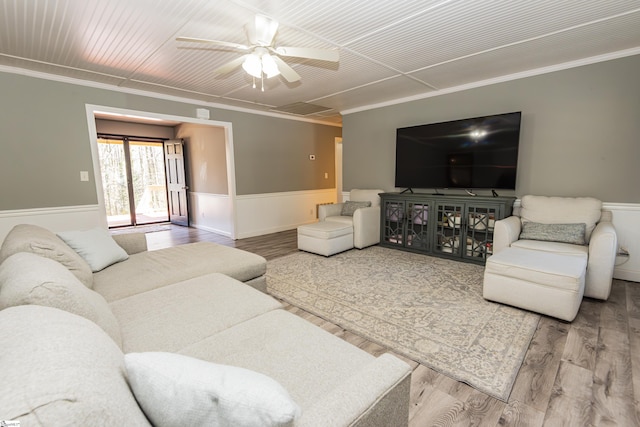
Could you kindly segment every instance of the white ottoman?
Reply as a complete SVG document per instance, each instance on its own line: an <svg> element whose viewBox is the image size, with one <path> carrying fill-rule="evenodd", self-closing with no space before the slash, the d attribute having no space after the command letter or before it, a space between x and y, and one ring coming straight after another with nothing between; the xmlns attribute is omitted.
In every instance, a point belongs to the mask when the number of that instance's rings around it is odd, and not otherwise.
<svg viewBox="0 0 640 427"><path fill-rule="evenodd" d="M483 295L485 299L514 306L571 322L577 314L583 297L587 259L587 254L570 255L510 247L488 258L485 267L483 289Z"/></svg>
<svg viewBox="0 0 640 427"><path fill-rule="evenodd" d="M336 222L323 221L315 223L299 226L297 230L298 249L309 252L315 253L320 255L329 256L353 248L353 229L352 225Z"/></svg>

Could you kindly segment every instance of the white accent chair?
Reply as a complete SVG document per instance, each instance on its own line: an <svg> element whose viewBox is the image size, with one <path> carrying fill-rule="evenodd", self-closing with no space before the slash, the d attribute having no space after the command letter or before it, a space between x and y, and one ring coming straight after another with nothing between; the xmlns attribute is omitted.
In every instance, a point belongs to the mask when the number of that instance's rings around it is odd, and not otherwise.
<svg viewBox="0 0 640 427"><path fill-rule="evenodd" d="M352 225L353 229L353 247L361 249L373 245L378 244L380 240L380 199L379 194L384 192L384 190L378 189L352 189L350 192L349 201L358 202L371 202L371 206L357 209L352 216L341 215L344 203L340 203L327 205L320 205L318 215L320 221L334 222Z"/></svg>
<svg viewBox="0 0 640 427"><path fill-rule="evenodd" d="M611 220L611 212L602 210L602 201L592 198L551 197L527 195L522 197L519 211L514 209L515 215L495 222L493 246L494 255L487 260L484 277L483 294L486 299L511 305L570 321L575 318L583 296L607 300L610 294L617 247L617 236ZM575 226L583 224L584 243L580 244L580 233Z"/></svg>

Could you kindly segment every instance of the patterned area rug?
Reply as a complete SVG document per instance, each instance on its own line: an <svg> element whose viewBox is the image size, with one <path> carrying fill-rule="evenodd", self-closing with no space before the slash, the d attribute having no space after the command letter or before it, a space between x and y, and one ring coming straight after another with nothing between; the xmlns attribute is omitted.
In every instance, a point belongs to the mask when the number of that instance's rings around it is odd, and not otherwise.
<svg viewBox="0 0 640 427"><path fill-rule="evenodd" d="M269 293L407 357L506 402L538 323L539 315L486 301L482 297L483 266L448 260L375 246L362 250L352 250L327 258L305 252L301 252L269 261L267 269L267 281Z"/></svg>

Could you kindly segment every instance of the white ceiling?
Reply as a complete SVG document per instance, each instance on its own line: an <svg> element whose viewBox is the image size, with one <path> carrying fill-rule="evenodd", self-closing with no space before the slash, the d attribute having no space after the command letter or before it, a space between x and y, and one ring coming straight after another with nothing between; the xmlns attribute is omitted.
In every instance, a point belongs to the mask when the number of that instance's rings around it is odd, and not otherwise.
<svg viewBox="0 0 640 427"><path fill-rule="evenodd" d="M201 101L264 111L298 102L317 104L331 109L308 117L327 122L340 123L340 112L353 111L403 98L448 90L452 88L562 64L640 53L640 0L634 0L329 0L0 0L0 66L20 68L131 89L144 90ZM251 79L241 68L225 76L214 76L211 71L241 54L205 45L174 41L177 36L215 39L247 44L243 27L258 12L280 21L280 28L276 39L278 45L336 49L340 54L339 65L317 61L287 60L302 77L301 81L289 85L280 77L268 79L265 92L251 88Z"/></svg>

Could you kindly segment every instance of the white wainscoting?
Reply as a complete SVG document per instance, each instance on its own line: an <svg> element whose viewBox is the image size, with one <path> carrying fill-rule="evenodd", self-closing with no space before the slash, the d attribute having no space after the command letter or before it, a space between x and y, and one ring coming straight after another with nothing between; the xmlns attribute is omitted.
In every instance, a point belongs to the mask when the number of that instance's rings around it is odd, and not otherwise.
<svg viewBox="0 0 640 427"><path fill-rule="evenodd" d="M189 207L191 224L194 228L202 229L229 237L233 236L232 202L230 197L226 195L208 193L190 192L190 203Z"/></svg>
<svg viewBox="0 0 640 427"><path fill-rule="evenodd" d="M603 209L612 212L612 222L616 230L618 239L618 246L626 249L629 253L629 257L624 257L618 256L616 260L616 267L614 271L614 277L618 279L640 282L640 205L636 204L608 203L603 203Z"/></svg>
<svg viewBox="0 0 640 427"><path fill-rule="evenodd" d="M315 222L317 218L316 213L317 205L323 203L335 203L337 198L336 188L330 189L288 192L237 196L236 201L237 222L236 226L237 238L243 238L256 236L293 229L300 225Z"/></svg>
<svg viewBox="0 0 640 427"><path fill-rule="evenodd" d="M90 205L59 207L30 209L0 211L0 241L2 241L8 233L15 225L28 223L40 226L55 232L70 230L91 229L89 228L102 227L107 228L107 225L101 213L98 204Z"/></svg>

